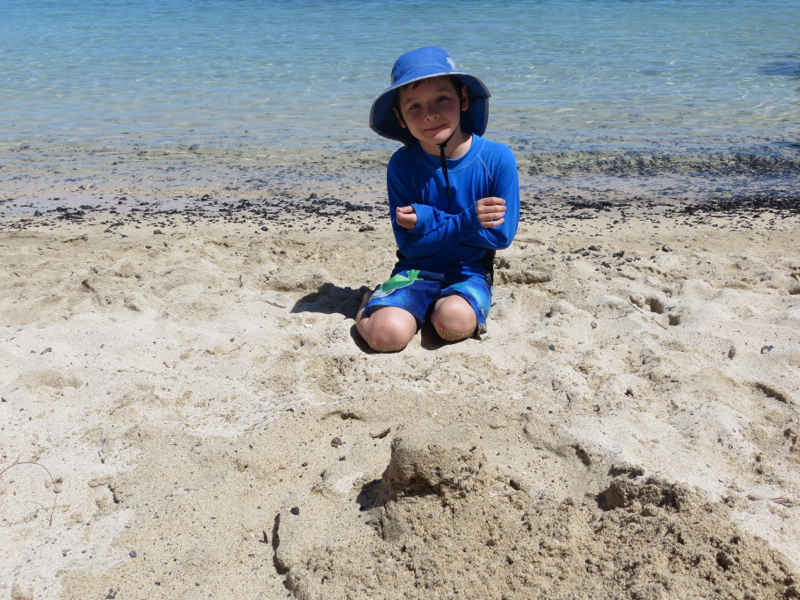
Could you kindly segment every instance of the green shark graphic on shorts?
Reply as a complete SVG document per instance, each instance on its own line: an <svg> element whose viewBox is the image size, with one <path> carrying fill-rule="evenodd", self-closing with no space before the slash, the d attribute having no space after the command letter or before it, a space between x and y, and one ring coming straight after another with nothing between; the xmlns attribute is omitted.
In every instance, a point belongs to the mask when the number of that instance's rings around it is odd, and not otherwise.
<svg viewBox="0 0 800 600"><path fill-rule="evenodd" d="M387 296L397 289L401 289L410 285L415 281L423 279L419 275L419 270L409 270L406 276L399 274L392 277L381 285L373 294L373 296L378 298Z"/></svg>

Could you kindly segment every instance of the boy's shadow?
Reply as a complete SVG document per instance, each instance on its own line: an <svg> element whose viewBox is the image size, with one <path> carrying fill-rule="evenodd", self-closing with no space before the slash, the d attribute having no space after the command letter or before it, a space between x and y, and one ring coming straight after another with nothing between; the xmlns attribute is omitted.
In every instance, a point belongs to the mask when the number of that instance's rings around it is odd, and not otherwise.
<svg viewBox="0 0 800 600"><path fill-rule="evenodd" d="M347 318L355 319L363 294L370 290L365 285L355 290L349 287L342 288L331 283L323 283L316 292L309 293L298 300L289 312L294 313L312 312L326 314L340 314Z"/></svg>
<svg viewBox="0 0 800 600"><path fill-rule="evenodd" d="M372 290L365 286L355 289L348 287L343 288L330 283L325 283L315 292L309 293L298 300L289 312L296 313L311 312L325 314L340 314L346 318L355 319L363 294ZM431 324L427 320L419 332L421 347L427 350L437 350L449 343L440 338ZM361 337L354 323L350 330L351 337L357 346L365 353L376 354Z"/></svg>

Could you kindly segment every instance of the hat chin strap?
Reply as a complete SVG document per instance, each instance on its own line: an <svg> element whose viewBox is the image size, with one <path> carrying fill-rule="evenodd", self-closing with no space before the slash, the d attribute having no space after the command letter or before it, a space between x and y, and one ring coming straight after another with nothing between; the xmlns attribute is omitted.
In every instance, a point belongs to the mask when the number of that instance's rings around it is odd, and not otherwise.
<svg viewBox="0 0 800 600"><path fill-rule="evenodd" d="M450 189L448 172L445 153L445 149L448 143L459 129L460 125L460 118L459 123L449 137L442 143L438 144L440 151L440 159L446 185L446 194L449 198L450 194Z"/></svg>

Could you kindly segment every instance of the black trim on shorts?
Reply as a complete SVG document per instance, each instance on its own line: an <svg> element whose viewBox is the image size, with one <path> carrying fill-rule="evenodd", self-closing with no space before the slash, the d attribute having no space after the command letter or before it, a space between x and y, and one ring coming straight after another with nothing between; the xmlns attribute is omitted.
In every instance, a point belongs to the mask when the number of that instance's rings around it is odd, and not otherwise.
<svg viewBox="0 0 800 600"><path fill-rule="evenodd" d="M493 288L494 272L494 263L496 252L495 250L487 250L486 252L479 262L479 264L483 267L485 272L484 277L490 288ZM401 261L405 261L405 257L399 249L397 249L396 254L398 261L395 265L394 269L399 269L401 265Z"/></svg>

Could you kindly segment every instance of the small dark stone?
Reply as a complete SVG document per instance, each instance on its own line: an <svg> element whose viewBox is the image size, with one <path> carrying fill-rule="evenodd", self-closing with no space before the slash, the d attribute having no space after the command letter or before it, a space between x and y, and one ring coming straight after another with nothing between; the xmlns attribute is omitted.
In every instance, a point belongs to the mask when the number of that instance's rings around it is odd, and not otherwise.
<svg viewBox="0 0 800 600"><path fill-rule="evenodd" d="M359 232L363 232L374 231L375 229L373 226L364 224L366 225L362 225L359 229Z"/></svg>
<svg viewBox="0 0 800 600"><path fill-rule="evenodd" d="M331 446L336 448L344 444L344 442L338 437L334 437L331 441Z"/></svg>
<svg viewBox="0 0 800 600"><path fill-rule="evenodd" d="M596 329L597 327L597 323L595 322L591 322L591 327L592 329Z"/></svg>
<svg viewBox="0 0 800 600"><path fill-rule="evenodd" d="M344 456L342 456L337 459L341 462L346 460L346 457Z"/></svg>
<svg viewBox="0 0 800 600"><path fill-rule="evenodd" d="M137 553L135 550L131 550L129 553L129 555L131 558L135 558L137 557Z"/></svg>
<svg viewBox="0 0 800 600"><path fill-rule="evenodd" d="M761 348L760 352L762 355L767 353L771 351L773 348L774 347L770 345L766 345Z"/></svg>
<svg viewBox="0 0 800 600"><path fill-rule="evenodd" d="M588 250L595 252L599 252L600 250L600 248L598 246L594 245L590 245L588 248Z"/></svg>
<svg viewBox="0 0 800 600"><path fill-rule="evenodd" d="M42 215L42 213L38 210L36 210L33 216L36 217L38 217Z"/></svg>
<svg viewBox="0 0 800 600"><path fill-rule="evenodd" d="M602 263L601 261L601 266L602 266L606 268L611 268L611 266L607 261L603 261Z"/></svg>
<svg viewBox="0 0 800 600"><path fill-rule="evenodd" d="M153 233L155 234L153 235L162 234L163 234L161 230L160 229L156 229Z"/></svg>
<svg viewBox="0 0 800 600"><path fill-rule="evenodd" d="M45 349L39 354L42 355L43 355L47 353L52 352L52 348L50 347L49 347Z"/></svg>
<svg viewBox="0 0 800 600"><path fill-rule="evenodd" d="M291 514L297 516L300 514L300 510L299 507L292 507L290 510Z"/></svg>
<svg viewBox="0 0 800 600"><path fill-rule="evenodd" d="M621 250L612 254L612 257L615 258L621 258L624 256L625 252Z"/></svg>
<svg viewBox="0 0 800 600"><path fill-rule="evenodd" d="M552 344L551 344L547 347L552 351L556 350L555 349L555 346Z"/></svg>
<svg viewBox="0 0 800 600"><path fill-rule="evenodd" d="M669 246L665 245L660 249L664 252L671 252L673 251Z"/></svg>

